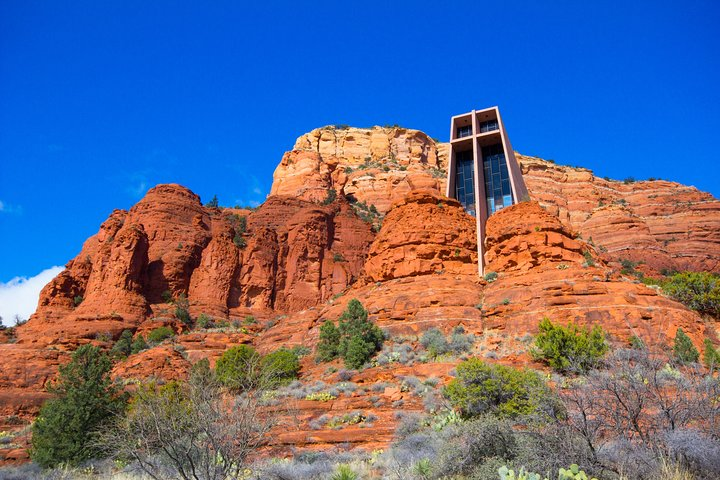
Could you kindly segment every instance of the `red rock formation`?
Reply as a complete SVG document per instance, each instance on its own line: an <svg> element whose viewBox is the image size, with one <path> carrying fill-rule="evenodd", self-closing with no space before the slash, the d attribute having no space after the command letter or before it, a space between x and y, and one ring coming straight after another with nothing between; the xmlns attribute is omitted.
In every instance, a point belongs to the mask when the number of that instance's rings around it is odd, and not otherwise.
<svg viewBox="0 0 720 480"><path fill-rule="evenodd" d="M443 197L432 191L411 192L405 199L395 202L391 211L384 219L383 226L370 250L364 270L364 279L369 282L384 281L397 278L445 272L453 274L471 275L477 273L477 247L475 219L466 213L458 201Z"/></svg>
<svg viewBox="0 0 720 480"><path fill-rule="evenodd" d="M375 321L395 339L405 341L420 359L419 335L434 326L446 333L459 326L478 337L472 354L494 357L505 363L530 364L526 343L544 315L560 323L602 324L618 345L637 334L650 343L667 343L681 326L698 344L712 328L694 313L648 287L618 274L617 259L643 261L647 273L664 269L696 269L720 271L720 202L696 189L664 181L625 183L596 179L589 170L557 166L536 158L519 156L531 195L538 203L525 203L500 211L487 221L486 268L500 275L490 284L477 277L475 221L455 201L442 197L447 144L437 144L419 131L377 127L370 129L321 128L301 137L277 168L270 198L255 211L202 207L199 197L180 185L159 185L129 211L114 211L61 274L43 289L36 313L27 324L0 338L0 419L17 414L30 419L46 396L44 386L78 344L93 342L109 348L108 337L117 337L126 327L141 335L160 325L171 325L179 336L117 364L113 374L126 379L181 378L198 358L216 359L227 347L249 342L264 353L285 346L314 346L322 321L339 317L351 298L359 298ZM420 363L378 365L354 376L359 390L330 403L298 400L299 425L276 436L278 448L301 445L316 448L349 441L374 448L384 446L392 436L395 409L423 410L419 398L401 387L404 374L447 381L456 361ZM378 418L373 427L312 430L307 423L324 413L359 408L376 413ZM187 295L192 316L202 313L227 322L225 329L186 331L174 317L175 305L166 302L166 291L172 296ZM302 381L329 380L328 366L307 358L302 363ZM355 212L363 209L352 200L376 206L383 224L378 233ZM329 189L336 190L338 199L325 205ZM390 382L378 392L371 388L380 382Z"/></svg>
<svg viewBox="0 0 720 480"><path fill-rule="evenodd" d="M709 194L688 186L665 180L624 182L595 177L589 169L556 165L538 158L518 155L524 177L532 198L558 216L564 223L603 250L608 260L626 259L637 262L644 262L649 273L656 273L661 270L687 270L720 272L720 202Z"/></svg>

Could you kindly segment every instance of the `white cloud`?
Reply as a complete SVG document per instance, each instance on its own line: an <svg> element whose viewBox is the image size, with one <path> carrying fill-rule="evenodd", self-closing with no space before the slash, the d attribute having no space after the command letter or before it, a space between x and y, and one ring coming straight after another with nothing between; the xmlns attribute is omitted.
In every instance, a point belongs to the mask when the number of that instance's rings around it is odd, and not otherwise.
<svg viewBox="0 0 720 480"><path fill-rule="evenodd" d="M22 212L22 207L18 205L13 205L0 201L0 213L17 214L21 214Z"/></svg>
<svg viewBox="0 0 720 480"><path fill-rule="evenodd" d="M24 319L28 319L34 312L37 306L40 292L45 285L65 268L57 265L43 271L31 278L21 277L16 277L5 283L0 282L0 315L2 318L2 323L8 326L14 325L15 314Z"/></svg>

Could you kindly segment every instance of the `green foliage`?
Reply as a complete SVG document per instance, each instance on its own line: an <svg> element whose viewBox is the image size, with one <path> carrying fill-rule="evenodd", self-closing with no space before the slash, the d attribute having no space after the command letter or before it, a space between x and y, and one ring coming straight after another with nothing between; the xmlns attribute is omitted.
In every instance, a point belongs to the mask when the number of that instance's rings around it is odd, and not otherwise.
<svg viewBox="0 0 720 480"><path fill-rule="evenodd" d="M109 374L112 365L110 359L95 346L83 345L74 352L69 363L60 367L57 382L47 390L55 396L43 404L38 417L33 425L31 456L34 462L43 467L52 467L61 463L77 464L86 460L97 457L100 453L95 445L95 435L99 426L124 408L125 398L111 381Z"/></svg>
<svg viewBox="0 0 720 480"><path fill-rule="evenodd" d="M150 331L147 337L147 341L152 344L157 344L161 343L164 339L172 338L175 334L171 327L166 326L162 326L154 329Z"/></svg>
<svg viewBox="0 0 720 480"><path fill-rule="evenodd" d="M678 328L674 341L673 350L673 354L676 359L677 360L682 363L693 363L698 361L699 357L699 353L689 337L684 332L682 328Z"/></svg>
<svg viewBox="0 0 720 480"><path fill-rule="evenodd" d="M212 318L206 314L205 313L201 313L198 317L196 321L196 326L203 329L212 328L214 323Z"/></svg>
<svg viewBox="0 0 720 480"><path fill-rule="evenodd" d="M126 357L130 355L132 350L133 335L131 330L125 329L121 334L119 338L111 350L112 357L122 358Z"/></svg>
<svg viewBox="0 0 720 480"><path fill-rule="evenodd" d="M589 250L585 250L583 253L585 260L584 264L589 267L595 266L595 262Z"/></svg>
<svg viewBox="0 0 720 480"><path fill-rule="evenodd" d="M339 320L338 330L340 335L338 354L344 359L345 366L350 369L358 369L371 358L376 351L380 350L384 341L384 334L375 324L368 320L366 311L361 303L356 299L351 299Z"/></svg>
<svg viewBox="0 0 720 480"><path fill-rule="evenodd" d="M374 353L381 349L384 338L384 334L376 325L368 320L367 312L358 300L354 299L348 303L347 308L340 317L338 327L328 320L320 327L320 337L316 352L316 360L321 361L329 361L342 356L348 369L358 369L370 359Z"/></svg>
<svg viewBox="0 0 720 480"><path fill-rule="evenodd" d="M240 391L248 389L255 385L259 377L260 370L259 366L261 358L259 354L251 347L246 345L239 345L226 350L216 363L215 370L216 377L222 384L235 391Z"/></svg>
<svg viewBox="0 0 720 480"><path fill-rule="evenodd" d="M351 469L349 465L345 464L340 464L337 468L335 472L331 477L331 480L357 480L360 476Z"/></svg>
<svg viewBox="0 0 720 480"><path fill-rule="evenodd" d="M284 385L297 378L300 368L300 364L297 355L289 350L282 348L264 356L261 362L262 373L267 377L272 386Z"/></svg>
<svg viewBox="0 0 720 480"><path fill-rule="evenodd" d="M539 325L539 332L535 341L536 348L532 351L533 356L544 361L553 369L562 372L584 372L594 367L609 349L606 340L606 333L598 324L590 330L571 323L567 326L554 325L548 318L544 318Z"/></svg>
<svg viewBox="0 0 720 480"><path fill-rule="evenodd" d="M455 408L459 409L462 415L467 418L487 413L509 418L537 413L554 413L557 407L556 398L539 373L528 369L517 369L502 365L493 365L476 358L472 358L459 364L456 369L456 377L444 388L443 393Z"/></svg>
<svg viewBox="0 0 720 480"><path fill-rule="evenodd" d="M646 345L644 341L640 337L636 335L632 335L629 339L629 345L632 349L639 350L644 350L646 349Z"/></svg>
<svg viewBox="0 0 720 480"><path fill-rule="evenodd" d="M712 341L706 338L704 341L704 348L703 357L705 366L709 369L716 369L720 367L720 351L714 347Z"/></svg>
<svg viewBox="0 0 720 480"><path fill-rule="evenodd" d="M191 326L192 320L189 311L189 301L184 293L180 293L180 294L175 301L175 317L180 321L186 325Z"/></svg>
<svg viewBox="0 0 720 480"><path fill-rule="evenodd" d="M329 205L333 203L336 199L337 197L337 193L335 189L331 188L327 189L327 195L325 199L323 200L322 205Z"/></svg>
<svg viewBox="0 0 720 480"><path fill-rule="evenodd" d="M212 199L204 205L207 207L214 208L218 208L219 206L219 202L217 196L218 195L214 195Z"/></svg>
<svg viewBox="0 0 720 480"><path fill-rule="evenodd" d="M316 348L316 359L320 362L326 362L335 359L339 354L339 350L340 332L332 321L326 320L320 328L318 344Z"/></svg>
<svg viewBox="0 0 720 480"><path fill-rule="evenodd" d="M131 348L131 354L136 354L148 348L148 344L146 343L145 339L142 335L138 335L132 343Z"/></svg>
<svg viewBox="0 0 720 480"><path fill-rule="evenodd" d="M333 261L336 262L341 263L339 262L344 262L346 261L344 257L341 253L337 253L337 252L333 254Z"/></svg>
<svg viewBox="0 0 720 480"><path fill-rule="evenodd" d="M338 398L336 396L331 394L327 392L315 392L306 395L305 400L325 402Z"/></svg>
<svg viewBox="0 0 720 480"><path fill-rule="evenodd" d="M173 302L173 298L172 293L168 290L166 290L162 292L161 296L162 298L165 303L171 303Z"/></svg>
<svg viewBox="0 0 720 480"><path fill-rule="evenodd" d="M84 299L84 297L80 295L73 297L73 303L75 307L79 306L82 302Z"/></svg>
<svg viewBox="0 0 720 480"><path fill-rule="evenodd" d="M547 476L543 478L540 474L526 471L522 468L517 472L503 465L498 471L501 480L548 480ZM580 470L578 465L574 464L567 469L559 468L557 480L598 480L594 478L590 479L584 471Z"/></svg>
<svg viewBox="0 0 720 480"><path fill-rule="evenodd" d="M491 272L487 272L484 276L485 281L486 281L489 283L491 283L498 279L498 275L496 272L490 271Z"/></svg>
<svg viewBox="0 0 720 480"><path fill-rule="evenodd" d="M720 318L720 276L707 272L685 272L681 273L676 273L666 282L662 286L663 291L670 297L699 312Z"/></svg>
<svg viewBox="0 0 720 480"><path fill-rule="evenodd" d="M420 340L421 345L427 350L430 357L435 358L448 352L449 350L449 346L446 338L438 328L432 328L424 332Z"/></svg>
<svg viewBox="0 0 720 480"><path fill-rule="evenodd" d="M631 177L626 177L623 181L624 184L630 184L635 182L636 180L634 177L630 176Z"/></svg>

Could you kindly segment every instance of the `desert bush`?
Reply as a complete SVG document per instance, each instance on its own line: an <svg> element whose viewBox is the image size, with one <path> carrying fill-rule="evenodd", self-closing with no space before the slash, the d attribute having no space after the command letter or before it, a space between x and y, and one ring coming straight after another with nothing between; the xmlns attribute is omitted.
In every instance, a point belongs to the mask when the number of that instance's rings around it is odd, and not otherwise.
<svg viewBox="0 0 720 480"><path fill-rule="evenodd" d="M175 334L171 327L163 326L154 329L148 333L147 341L152 344L157 344L161 343L164 339L172 338Z"/></svg>
<svg viewBox="0 0 720 480"><path fill-rule="evenodd" d="M343 358L347 369L357 369L361 367L371 358L373 354L381 348L384 340L384 334L376 325L368 320L367 312L358 300L352 299L341 316L337 328L331 321L327 321L320 327L320 338L317 348L317 360L322 361L329 361L339 356Z"/></svg>
<svg viewBox="0 0 720 480"><path fill-rule="evenodd" d="M126 357L131 354L132 350L133 335L131 330L125 329L121 334L117 341L111 350L112 356L118 358L122 358Z"/></svg>
<svg viewBox="0 0 720 480"><path fill-rule="evenodd" d="M706 338L704 342L703 362L708 369L714 370L720 368L720 351L714 347L712 341Z"/></svg>
<svg viewBox="0 0 720 480"><path fill-rule="evenodd" d="M535 348L532 352L534 357L544 361L553 369L562 372L584 372L595 366L608 350L605 331L598 325L590 329L580 327L571 322L568 326L554 325L548 318L544 318L539 325L539 332L535 341Z"/></svg>
<svg viewBox="0 0 720 480"><path fill-rule="evenodd" d="M564 421L595 453L597 462L612 470L625 472L629 478L646 478L659 468L659 457L670 458L672 452L679 449L669 441L677 431L693 429L701 436L717 440L717 433L720 429L720 414L716 402L720 395L720 379L706 374L700 366L695 364L676 369L671 366L674 359L650 353L646 350L618 350L606 359L607 369L590 371L585 378L577 379L562 390L562 397L567 409L567 415ZM686 467L692 462L678 459Z"/></svg>
<svg viewBox="0 0 720 480"><path fill-rule="evenodd" d="M252 347L245 345L239 345L226 350L217 361L215 367L215 373L219 382L234 391L240 391L252 388L257 382L260 377L262 367L261 362L261 357Z"/></svg>
<svg viewBox="0 0 720 480"><path fill-rule="evenodd" d="M421 345L426 349L431 357L435 358L448 352L449 348L445 335L437 328L433 327L424 332L420 340Z"/></svg>
<svg viewBox="0 0 720 480"><path fill-rule="evenodd" d="M189 301L187 297L184 293L180 293L178 297L175 300L175 317L184 324L190 326L192 325L192 320L189 311Z"/></svg>
<svg viewBox="0 0 720 480"><path fill-rule="evenodd" d="M96 431L102 424L121 411L125 404L125 399L120 390L110 379L111 361L97 346L83 345L74 352L69 363L60 367L58 381L48 388L53 397L44 403L32 428L32 447L30 452L32 460L43 467L52 467L62 463L75 465L99 455L100 451L95 444Z"/></svg>
<svg viewBox="0 0 720 480"><path fill-rule="evenodd" d="M457 375L445 388L443 392L453 406L459 410L463 416L467 418L489 413L502 417L510 418L538 413L553 417L559 415L559 405L556 397L539 373L528 369L517 369L501 365L492 365L475 357L459 364L456 369Z"/></svg>
<svg viewBox="0 0 720 480"><path fill-rule="evenodd" d="M720 316L720 275L707 272L684 272L672 275L669 280L662 284L662 290L670 297L701 313L707 314L719 318Z"/></svg>
<svg viewBox="0 0 720 480"><path fill-rule="evenodd" d="M699 358L699 353L689 337L683 332L682 328L678 328L674 341L673 352L675 359L681 363L690 363L697 362Z"/></svg>
<svg viewBox="0 0 720 480"><path fill-rule="evenodd" d="M507 460L511 460L516 457L518 448L516 435L510 422L491 415L482 415L473 420L450 428L450 437L441 450L434 473L439 477L449 477L453 475L469 475L488 460L496 458Z"/></svg>
<svg viewBox="0 0 720 480"><path fill-rule="evenodd" d="M196 322L196 326L203 329L212 328L213 324L213 319L205 313L201 313L197 318Z"/></svg>
<svg viewBox="0 0 720 480"><path fill-rule="evenodd" d="M135 354L140 352L148 348L148 344L146 343L145 339L142 335L138 335L133 341L131 347L131 354Z"/></svg>
<svg viewBox="0 0 720 480"><path fill-rule="evenodd" d="M264 356L261 362L261 367L264 375L272 385L276 386L288 384L293 380L297 378L300 368L300 364L297 356L292 351L282 348Z"/></svg>
<svg viewBox="0 0 720 480"><path fill-rule="evenodd" d="M223 480L227 478L246 478L243 473L249 466L248 456L265 443L267 434L277 418L260 406L261 390L255 390L231 397L227 396L208 368L202 366L185 384L172 382L160 387L153 384L139 387L127 415L118 417L101 437L101 443L115 459L132 459L145 474L155 479L176 478L199 480Z"/></svg>

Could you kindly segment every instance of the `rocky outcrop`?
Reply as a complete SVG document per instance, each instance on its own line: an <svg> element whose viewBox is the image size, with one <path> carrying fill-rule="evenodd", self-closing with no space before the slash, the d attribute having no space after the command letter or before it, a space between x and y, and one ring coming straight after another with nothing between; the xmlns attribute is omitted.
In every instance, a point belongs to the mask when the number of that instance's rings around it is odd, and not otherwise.
<svg viewBox="0 0 720 480"><path fill-rule="evenodd" d="M277 168L270 197L256 210L204 207L197 195L178 185L158 185L129 211L115 210L60 274L43 289L36 313L26 325L0 335L0 418L32 418L47 395L44 388L78 345L91 342L108 349L124 328L145 336L157 326L171 326L176 337L117 363L112 374L128 382L183 378L191 364L204 357L213 361L230 345L251 344L264 353L285 346L315 347L322 322L337 319L353 297L362 301L372 319L386 331L395 350L385 352L385 360L352 376L357 388L328 403L306 400L301 394L293 405L300 423L275 435L276 448L321 448L347 443L380 449L392 439L396 410L421 411L424 401L407 384L410 376L442 386L459 359L430 359L418 340L427 329L434 327L449 335L457 326L476 337L469 354L517 365L529 365L528 344L543 316L560 323L601 324L618 346L637 334L649 344L667 345L680 326L698 345L714 327L686 308L618 271L621 258L644 263L637 268L652 274L664 269L720 270L720 201L693 188L664 181L624 183L596 178L588 169L558 166L536 158L518 155L532 200L495 213L486 224L485 268L498 274L487 281L477 276L475 219L466 214L458 202L443 197L448 144L439 144L419 131L392 127L363 129L328 127L303 135ZM341 413L358 408L377 417L361 426L312 427L325 414ZM302 382L340 382L331 369L342 369L341 363L317 364L310 355L302 360ZM193 318L203 313L216 319L216 329L191 329L176 319L174 300L186 295ZM5 458L27 458L15 447Z"/></svg>
<svg viewBox="0 0 720 480"><path fill-rule="evenodd" d="M371 247L364 268L364 279L368 282L386 281L397 278L446 272L452 274L472 275L477 272L477 241L475 219L466 213L458 201L446 198L432 191L415 191L395 203L383 222L383 226Z"/></svg>
<svg viewBox="0 0 720 480"><path fill-rule="evenodd" d="M375 127L367 129L336 127L325 127L313 131L298 138L292 151L287 153L275 171L271 194L294 197L312 201L323 201L331 188L340 194L375 207L382 213L387 212L394 201L401 199L412 190L425 189L444 191L447 149L439 149L436 142L420 131L396 127Z"/></svg>
<svg viewBox="0 0 720 480"><path fill-rule="evenodd" d="M568 226L596 245L608 260L628 259L634 262L643 262L640 268L650 273L657 273L662 270L720 271L720 201L709 194L692 187L664 180L640 181L617 181L597 177L587 168L561 166L535 157L518 155L524 178L531 196Z"/></svg>

